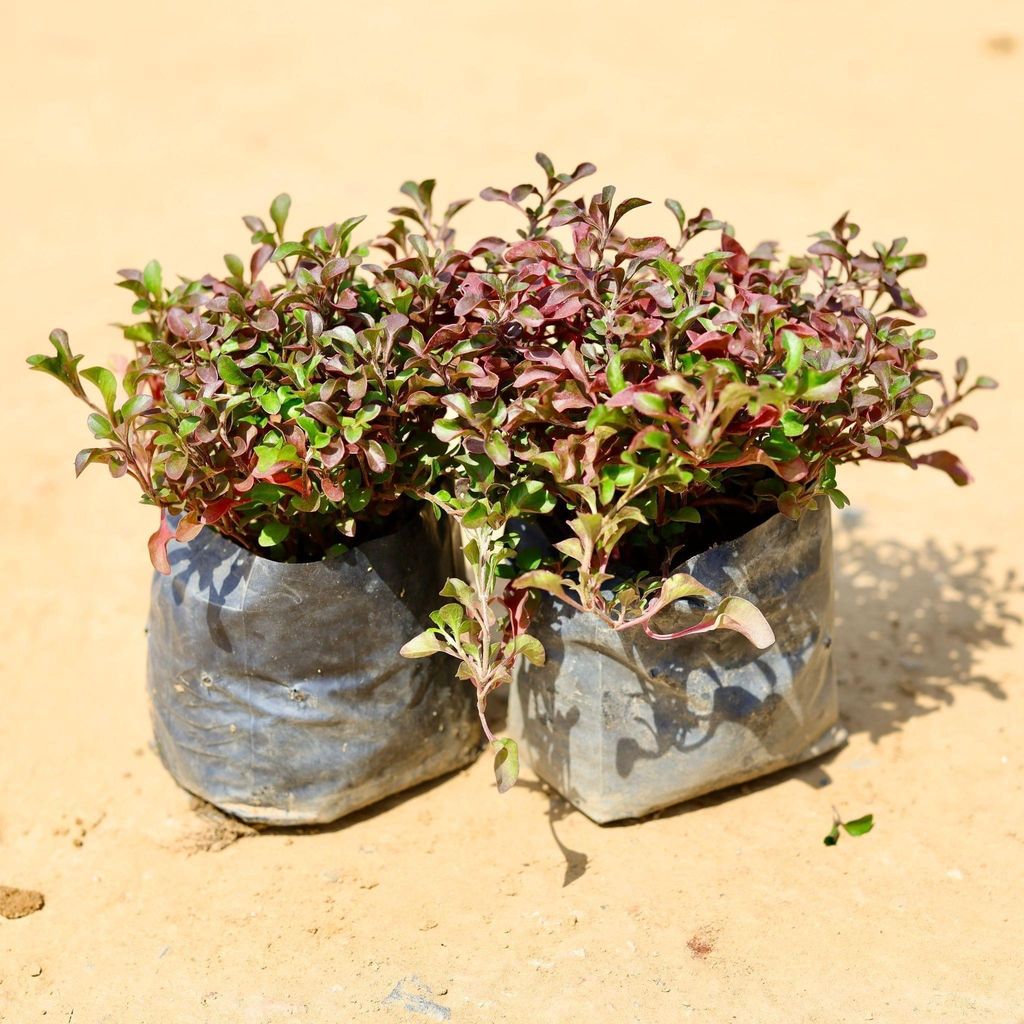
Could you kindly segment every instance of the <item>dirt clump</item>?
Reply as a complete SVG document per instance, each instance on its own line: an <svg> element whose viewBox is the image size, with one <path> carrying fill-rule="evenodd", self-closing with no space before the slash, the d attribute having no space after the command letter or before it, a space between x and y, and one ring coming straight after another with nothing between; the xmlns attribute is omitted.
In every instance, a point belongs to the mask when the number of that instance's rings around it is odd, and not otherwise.
<svg viewBox="0 0 1024 1024"><path fill-rule="evenodd" d="M703 931L699 931L692 936L687 942L687 946L694 958L704 960L714 951L715 946L713 934Z"/></svg>
<svg viewBox="0 0 1024 1024"><path fill-rule="evenodd" d="M0 886L0 916L10 919L15 919L25 917L42 909L45 904L45 898L41 892L21 889L4 886Z"/></svg>

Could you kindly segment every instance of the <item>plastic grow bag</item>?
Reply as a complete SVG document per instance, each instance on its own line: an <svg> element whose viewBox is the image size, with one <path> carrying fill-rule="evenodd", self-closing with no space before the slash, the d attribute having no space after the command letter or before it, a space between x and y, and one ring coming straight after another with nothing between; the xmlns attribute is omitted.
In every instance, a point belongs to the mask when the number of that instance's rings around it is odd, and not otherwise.
<svg viewBox="0 0 1024 1024"><path fill-rule="evenodd" d="M452 562L450 543L443 543L433 522L418 517L393 534L364 543L341 557L305 564L276 563L245 551L209 528L189 543L169 545L170 576L154 576L149 624L148 689L157 749L170 774L187 790L249 822L291 825L326 823L390 795L468 764L478 754L481 738L472 689L454 678L454 662L441 658L404 660L399 647L423 628Z"/></svg>
<svg viewBox="0 0 1024 1024"><path fill-rule="evenodd" d="M838 724L838 700L830 647L834 609L830 513L822 508L794 522L778 514L739 538L689 558L682 569L722 596L737 595L754 601L772 625L777 643L761 652L736 633L722 631L669 641L650 640L640 629L617 633L594 616L581 614L546 596L531 629L547 650L545 666L521 665L509 700L509 732L519 740L522 753L535 772L592 819L601 823L631 818L816 757L845 742L846 731ZM694 612L684 600L657 616L655 627L661 633L673 632L695 620Z"/></svg>

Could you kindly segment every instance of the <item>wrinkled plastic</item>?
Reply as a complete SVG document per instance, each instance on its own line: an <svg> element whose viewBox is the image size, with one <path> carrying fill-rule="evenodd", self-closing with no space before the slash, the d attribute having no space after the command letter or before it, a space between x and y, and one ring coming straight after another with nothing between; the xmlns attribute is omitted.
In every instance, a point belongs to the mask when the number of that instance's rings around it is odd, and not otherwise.
<svg viewBox="0 0 1024 1024"><path fill-rule="evenodd" d="M432 521L415 519L395 533L363 544L340 557L303 565L274 562L245 551L208 528L190 543L169 545L171 576L154 576L149 627L148 688L157 748L168 770L184 788L248 822L287 825L325 824L395 793L468 764L478 755L482 738L471 688L454 679L454 662L448 658L402 659L400 645L423 629L452 562L450 544L442 542Z"/></svg>
<svg viewBox="0 0 1024 1024"><path fill-rule="evenodd" d="M654 641L638 629L617 633L592 615L583 615L550 597L545 599L531 629L547 649L545 666L521 665L509 700L509 732L519 740L521 752L534 771L589 817L601 823L636 817L818 756L845 742L846 732L838 724L838 698L830 649L834 612L830 513L822 508L794 522L779 514L737 539L688 559L683 569L723 597L735 595L754 601L773 627L777 643L761 652L740 635L725 630L671 641ZM696 615L685 600L656 617L656 631L669 634L694 621Z"/></svg>

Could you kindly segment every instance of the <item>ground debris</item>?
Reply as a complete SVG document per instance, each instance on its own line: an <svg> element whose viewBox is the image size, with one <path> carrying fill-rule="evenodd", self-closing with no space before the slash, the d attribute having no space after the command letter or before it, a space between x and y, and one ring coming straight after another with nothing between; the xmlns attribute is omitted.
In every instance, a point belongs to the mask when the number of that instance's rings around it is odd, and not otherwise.
<svg viewBox="0 0 1024 1024"><path fill-rule="evenodd" d="M42 909L45 904L45 898L41 892L21 889L4 886L0 886L0 916L10 919L15 919L27 916Z"/></svg>
<svg viewBox="0 0 1024 1024"><path fill-rule="evenodd" d="M385 1005L397 1006L411 1013L422 1015L428 1019L441 1022L451 1020L451 1009L436 1002L432 990L418 976L412 975L399 980L390 993L383 1001Z"/></svg>
<svg viewBox="0 0 1024 1024"><path fill-rule="evenodd" d="M216 852L224 849L241 839L258 834L258 829L226 814L200 798L193 797L190 806L195 815L196 826L183 837L179 844L180 848L189 853L203 853Z"/></svg>
<svg viewBox="0 0 1024 1024"><path fill-rule="evenodd" d="M694 934L687 942L687 946L691 953L694 959L705 959L714 951L716 936L712 931L705 929L701 929Z"/></svg>

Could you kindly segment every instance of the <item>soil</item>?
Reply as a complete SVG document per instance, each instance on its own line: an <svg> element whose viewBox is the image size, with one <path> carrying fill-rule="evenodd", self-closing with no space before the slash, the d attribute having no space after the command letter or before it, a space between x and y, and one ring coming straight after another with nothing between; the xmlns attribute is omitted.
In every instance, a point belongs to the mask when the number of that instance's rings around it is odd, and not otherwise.
<svg viewBox="0 0 1024 1024"><path fill-rule="evenodd" d="M44 910L0 923L0 1019L6 1024L277 1024L281 1022L670 1022L1018 1024L1023 1020L1024 866L1020 404L1012 378L1020 351L1018 250L1024 230L1019 184L1024 116L1024 7L1012 0L851 5L735 3L714 9L665 0L642 4L447 4L309 5L298 18L278 5L63 3L6 5L8 48L0 65L3 151L3 500L0 504L3 705L0 720L0 882L47 895ZM74 480L72 456L89 442L83 409L22 363L59 324L95 364L126 351L111 324L129 315L113 271L160 256L168 279L216 265L225 251L248 252L241 214L260 213L287 187L298 225L374 210L380 229L405 177L436 176L445 201L530 178L534 148L547 149L561 168L589 158L623 195L677 196L691 212L704 202L753 244L772 237L790 251L850 207L866 242L906 234L930 259L917 284L946 369L960 353L1005 384L971 405L983 428L948 440L977 478L962 490L935 471L873 466L840 475L854 508L836 516L838 619L834 648L850 745L826 759L632 824L599 828L530 776L499 798L486 762L318 831L233 833L199 814L151 752L143 682L152 512L95 466ZM477 202L460 215L467 238L515 227L513 210ZM873 832L825 847L834 804L845 821L873 812ZM667 232L672 219L657 203L632 215L637 235Z"/></svg>
<svg viewBox="0 0 1024 1024"><path fill-rule="evenodd" d="M0 886L0 916L10 919L15 919L25 917L42 909L45 903L44 895L40 892L12 888L5 886Z"/></svg>

